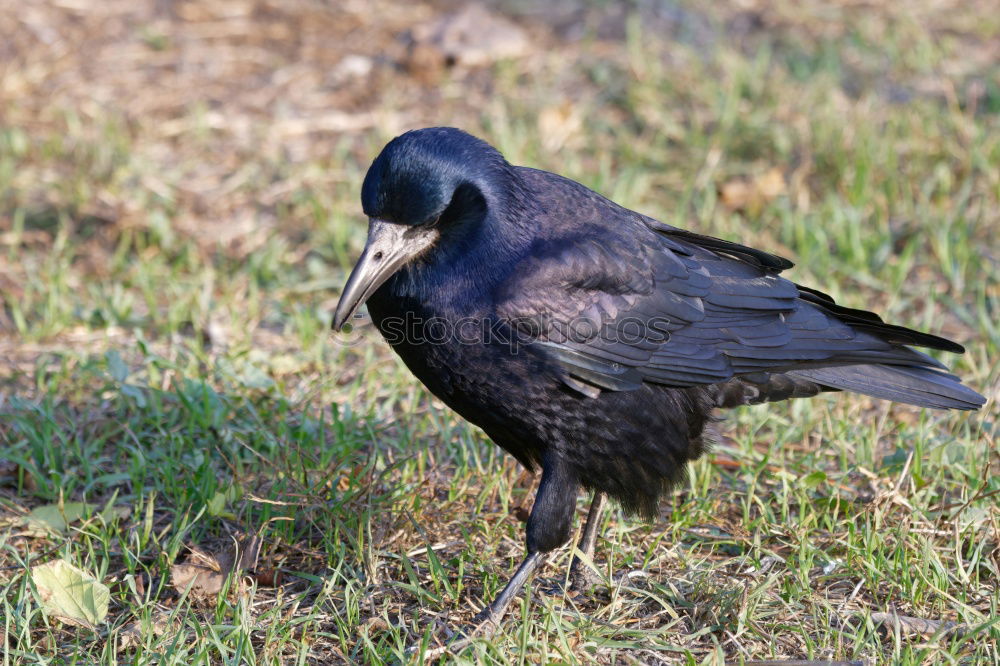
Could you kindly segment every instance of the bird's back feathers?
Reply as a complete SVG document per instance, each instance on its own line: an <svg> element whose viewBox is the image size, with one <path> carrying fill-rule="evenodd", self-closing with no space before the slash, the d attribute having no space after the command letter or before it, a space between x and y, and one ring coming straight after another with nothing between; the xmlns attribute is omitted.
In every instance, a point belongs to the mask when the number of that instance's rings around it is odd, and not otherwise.
<svg viewBox="0 0 1000 666"><path fill-rule="evenodd" d="M745 377L744 385L759 387L756 395L777 399L814 394L821 390L846 390L927 407L975 409L985 400L952 375L938 371L945 366L908 344L961 353L963 347L947 339L886 323L873 313L839 306L827 294L795 284L778 274L793 264L781 257L734 243L685 231L629 211L565 178L533 170L522 170L548 211L540 226L547 234L497 292L497 314L519 327L529 326L553 361L563 368L570 386L586 385L601 390L634 390L644 382L674 387L720 384ZM627 335L626 322L638 335Z"/></svg>

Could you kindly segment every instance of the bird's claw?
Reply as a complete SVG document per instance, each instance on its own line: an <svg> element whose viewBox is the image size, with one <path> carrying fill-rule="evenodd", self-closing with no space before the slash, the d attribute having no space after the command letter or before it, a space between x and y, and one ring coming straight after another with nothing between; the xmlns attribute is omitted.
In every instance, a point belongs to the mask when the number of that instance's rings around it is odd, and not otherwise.
<svg viewBox="0 0 1000 666"><path fill-rule="evenodd" d="M570 581L569 590L573 592L582 592L601 585L604 583L602 577L595 571L589 567L581 565L572 567L570 573Z"/></svg>
<svg viewBox="0 0 1000 666"><path fill-rule="evenodd" d="M476 638L487 638L495 633L499 626L500 618L495 617L496 613L492 612L492 608L488 606L475 616L469 624L454 631L443 644L420 653L420 646L416 645L407 649L406 653L408 657L420 656L424 661L440 658L446 654L460 651L471 645Z"/></svg>

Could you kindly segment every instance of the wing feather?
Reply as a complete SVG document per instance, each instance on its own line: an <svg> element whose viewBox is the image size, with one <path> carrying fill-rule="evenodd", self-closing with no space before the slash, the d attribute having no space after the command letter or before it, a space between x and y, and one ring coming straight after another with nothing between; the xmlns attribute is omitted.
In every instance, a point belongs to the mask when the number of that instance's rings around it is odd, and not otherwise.
<svg viewBox="0 0 1000 666"><path fill-rule="evenodd" d="M905 345L915 345L960 352L961 346L945 339L885 323L875 314L839 306L826 294L797 285L777 274L792 265L788 260L759 250L677 229L649 219L631 217L632 224L621 224L611 240L607 224L591 238L585 233L552 239L514 271L497 293L496 312L502 320L544 322L535 340L544 353L564 371L567 385L579 389L583 385L609 391L637 390L645 381L670 386L720 385L721 400L750 402L814 394L821 390L844 389L931 406L971 404L973 392L939 371L941 363ZM626 324L638 323L639 335L626 335ZM878 366L868 378L860 367Z"/></svg>

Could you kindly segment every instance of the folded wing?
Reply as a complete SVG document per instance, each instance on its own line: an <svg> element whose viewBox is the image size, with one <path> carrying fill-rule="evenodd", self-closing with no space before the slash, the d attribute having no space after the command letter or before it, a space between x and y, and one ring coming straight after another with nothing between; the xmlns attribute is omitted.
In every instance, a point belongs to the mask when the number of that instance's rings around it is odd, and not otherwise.
<svg viewBox="0 0 1000 666"><path fill-rule="evenodd" d="M591 396L602 390L634 390L646 382L678 387L719 384L721 404L748 403L814 394L824 390L846 390L927 407L975 409L984 403L982 396L964 386L935 359L908 347L912 345L961 353L963 347L943 338L884 323L876 314L839 306L828 295L797 285L778 274L792 263L777 256L723 240L701 236L642 217L642 229L623 229L616 239L584 235L553 240L517 271L500 292L496 312L522 334L529 337L564 370L567 384Z"/></svg>

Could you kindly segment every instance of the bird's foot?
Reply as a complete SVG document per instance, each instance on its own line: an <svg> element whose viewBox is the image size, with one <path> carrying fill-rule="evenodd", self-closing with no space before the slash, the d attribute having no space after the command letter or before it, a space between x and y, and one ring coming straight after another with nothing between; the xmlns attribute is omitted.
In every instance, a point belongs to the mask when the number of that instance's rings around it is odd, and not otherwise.
<svg viewBox="0 0 1000 666"><path fill-rule="evenodd" d="M489 612L489 606L475 616L471 622L453 632L443 644L420 653L420 646L414 646L407 649L407 655L411 657L420 656L424 662L435 660L449 653L454 654L464 649L470 645L478 638L487 638L494 634L499 627L500 618Z"/></svg>
<svg viewBox="0 0 1000 666"><path fill-rule="evenodd" d="M545 554L536 551L529 553L519 566L510 580L497 597L475 616L470 624L451 635L444 644L423 653L424 659L437 658L447 653L460 651L471 644L478 637L488 637L497 630L508 608L534 571L544 562ZM419 647L415 646L407 651L410 656L417 654Z"/></svg>
<svg viewBox="0 0 1000 666"><path fill-rule="evenodd" d="M489 605L474 616L469 626L477 629L477 633L487 632L491 634L499 627L500 622L507 608L497 609L493 605Z"/></svg>
<svg viewBox="0 0 1000 666"><path fill-rule="evenodd" d="M579 561L574 561L570 571L570 581L569 590L572 592L583 592L604 584L604 580L597 571Z"/></svg>
<svg viewBox="0 0 1000 666"><path fill-rule="evenodd" d="M575 593L579 593L612 587L619 587L634 584L635 581L649 578L649 573L641 570L631 570L621 571L612 575L610 579L606 578L593 568L585 565L581 562L577 561L571 566L568 591Z"/></svg>

